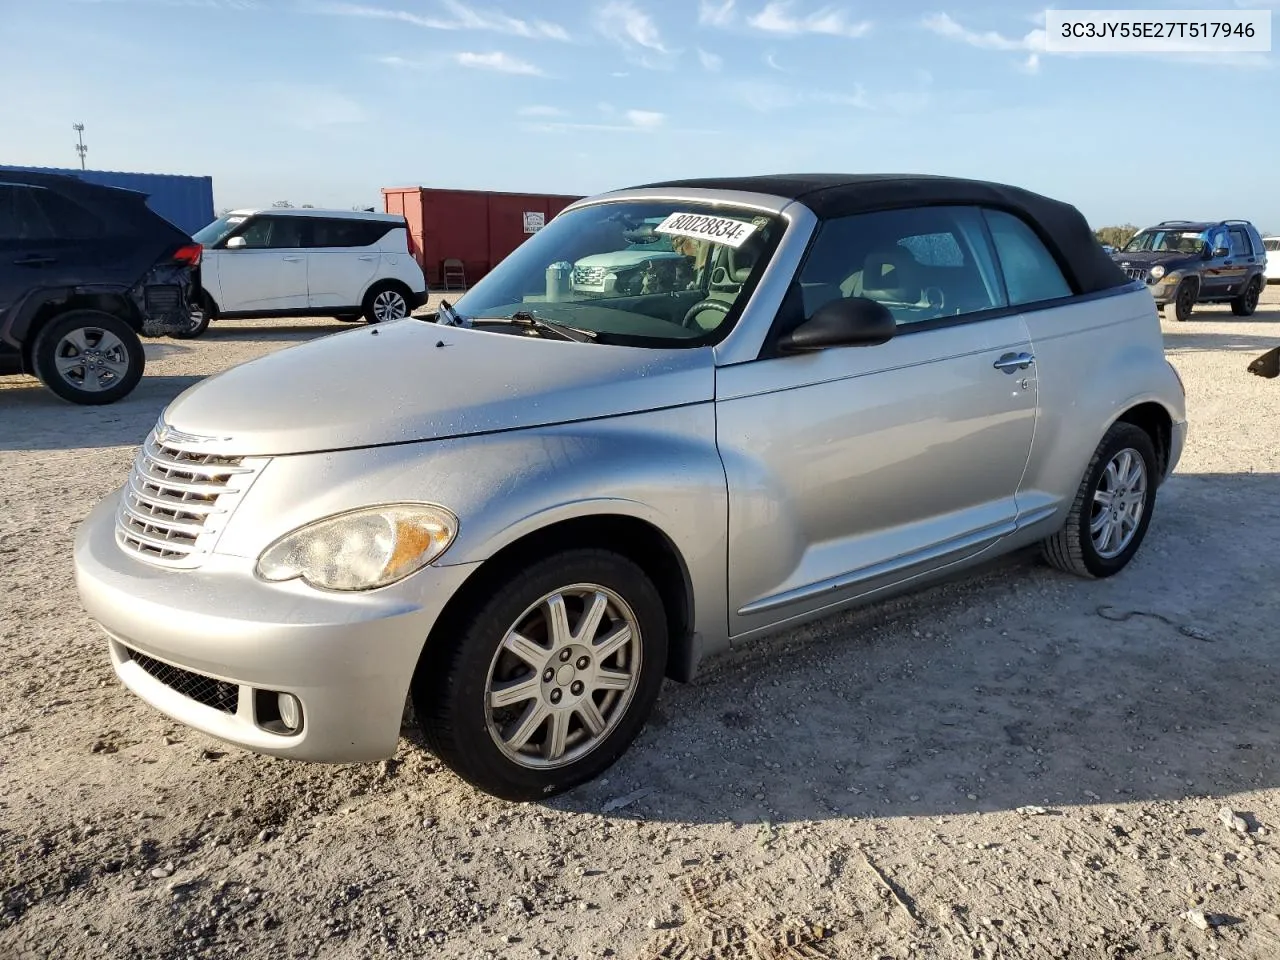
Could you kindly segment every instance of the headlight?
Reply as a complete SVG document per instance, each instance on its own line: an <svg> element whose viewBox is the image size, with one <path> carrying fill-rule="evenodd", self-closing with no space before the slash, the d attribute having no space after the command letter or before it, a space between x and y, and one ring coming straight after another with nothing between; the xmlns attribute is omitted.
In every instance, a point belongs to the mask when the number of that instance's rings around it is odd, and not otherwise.
<svg viewBox="0 0 1280 960"><path fill-rule="evenodd" d="M1150 270L1150 275L1153 279L1158 280L1164 276L1166 271L1165 267L1161 265L1155 265Z"/></svg>
<svg viewBox="0 0 1280 960"><path fill-rule="evenodd" d="M280 582L300 578L316 588L341 591L355 591L379 588L401 580L435 560L449 547L459 529L456 517L444 508L432 505L404 503L358 509L308 524L278 539L259 556L256 573L267 581Z"/></svg>

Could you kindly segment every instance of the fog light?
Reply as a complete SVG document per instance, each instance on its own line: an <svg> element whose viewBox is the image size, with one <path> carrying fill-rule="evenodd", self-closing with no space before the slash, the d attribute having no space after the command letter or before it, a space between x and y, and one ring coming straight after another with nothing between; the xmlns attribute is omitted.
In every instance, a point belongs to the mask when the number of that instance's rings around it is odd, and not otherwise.
<svg viewBox="0 0 1280 960"><path fill-rule="evenodd" d="M277 707L282 724L290 732L297 730L301 724L301 709L300 704L296 697L287 693L279 693L277 699Z"/></svg>

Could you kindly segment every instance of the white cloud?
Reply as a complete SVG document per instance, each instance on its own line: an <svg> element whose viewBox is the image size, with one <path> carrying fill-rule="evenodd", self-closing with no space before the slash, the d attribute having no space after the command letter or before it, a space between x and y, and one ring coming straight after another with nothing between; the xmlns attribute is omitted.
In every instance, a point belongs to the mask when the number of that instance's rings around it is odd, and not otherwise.
<svg viewBox="0 0 1280 960"><path fill-rule="evenodd" d="M661 126L665 121L665 115L660 112L632 109L626 112L626 116L632 126L647 129L651 129Z"/></svg>
<svg viewBox="0 0 1280 960"><path fill-rule="evenodd" d="M753 80L735 82L724 88L727 96L762 114L793 109L807 105L822 105L830 107L847 108L887 115L903 116L917 114L928 107L932 101L931 76L923 71L917 74L918 89L893 91L876 94L870 92L861 84L856 83L846 90L816 90L808 88L799 88L769 81Z"/></svg>
<svg viewBox="0 0 1280 960"><path fill-rule="evenodd" d="M709 72L717 72L723 67L723 57L703 50L700 47L697 52L702 67Z"/></svg>
<svg viewBox="0 0 1280 960"><path fill-rule="evenodd" d="M459 52L452 57L460 66L510 74L533 76L543 76L543 71L535 65L500 51L485 53Z"/></svg>
<svg viewBox="0 0 1280 960"><path fill-rule="evenodd" d="M526 129L538 132L561 132L572 131L629 133L652 132L666 125L667 116L661 112L638 109L628 109L620 113L610 104L602 103L597 106L602 114L609 118L609 122L574 122L564 121L533 123L526 124Z"/></svg>
<svg viewBox="0 0 1280 960"><path fill-rule="evenodd" d="M493 32L535 39L570 40L568 32L560 25L540 20L526 21L498 12L480 10L466 5L457 0L440 0L451 16L443 17L426 15L404 10L347 2L324 2L312 7L316 12L332 15L386 20L405 23L428 29L452 31L457 30L471 30Z"/></svg>
<svg viewBox="0 0 1280 960"><path fill-rule="evenodd" d="M778 72L786 72L777 62L774 53L769 53L764 57L765 64L772 69Z"/></svg>
<svg viewBox="0 0 1280 960"><path fill-rule="evenodd" d="M651 17L628 0L609 0L595 15L596 28L604 36L627 47L632 45L663 54L668 52L656 24Z"/></svg>
<svg viewBox="0 0 1280 960"><path fill-rule="evenodd" d="M518 113L522 116L531 117L560 117L565 115L565 111L558 107L547 105L530 105L519 109Z"/></svg>
<svg viewBox="0 0 1280 960"><path fill-rule="evenodd" d="M785 36L797 36L805 34L817 34L855 38L863 36L871 30L872 24L868 21L851 21L847 12L831 7L825 7L804 16L793 16L791 11L794 4L789 0L771 0L756 14L748 19L748 24L758 30Z"/></svg>
<svg viewBox="0 0 1280 960"><path fill-rule="evenodd" d="M734 21L736 15L735 6L735 0L700 0L698 20L700 24L721 27L727 26Z"/></svg>
<svg viewBox="0 0 1280 960"><path fill-rule="evenodd" d="M1039 53L1031 53L1025 60L1019 64L1018 69L1022 72L1027 74L1034 75L1039 73L1041 64Z"/></svg>
<svg viewBox="0 0 1280 960"><path fill-rule="evenodd" d="M284 84L272 84L265 91L264 101L283 123L308 131L365 123L368 118L364 107L358 102L345 94L323 87L308 85Z"/></svg>
<svg viewBox="0 0 1280 960"><path fill-rule="evenodd" d="M965 28L946 13L927 15L922 21L922 25L927 29L941 36L959 41L971 46L983 49L1010 51L1022 50L1043 51L1046 39L1044 30L1033 30L1020 39L1007 37L995 31L978 32Z"/></svg>

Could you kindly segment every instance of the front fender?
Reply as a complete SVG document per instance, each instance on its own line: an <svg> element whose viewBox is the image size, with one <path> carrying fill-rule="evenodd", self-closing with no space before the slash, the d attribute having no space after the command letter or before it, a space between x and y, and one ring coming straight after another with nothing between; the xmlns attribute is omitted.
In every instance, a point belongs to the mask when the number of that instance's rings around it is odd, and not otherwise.
<svg viewBox="0 0 1280 960"><path fill-rule="evenodd" d="M622 417L445 440L274 458L263 470L228 523L215 549L218 553L255 559L273 540L306 523L344 510L393 501L427 501L447 507L460 519L458 536L436 565L445 566L481 562L524 537L560 521L602 515L630 517L649 523L667 538L684 561L694 601L694 628L712 652L726 635L727 485L715 441L713 404L707 403Z"/></svg>

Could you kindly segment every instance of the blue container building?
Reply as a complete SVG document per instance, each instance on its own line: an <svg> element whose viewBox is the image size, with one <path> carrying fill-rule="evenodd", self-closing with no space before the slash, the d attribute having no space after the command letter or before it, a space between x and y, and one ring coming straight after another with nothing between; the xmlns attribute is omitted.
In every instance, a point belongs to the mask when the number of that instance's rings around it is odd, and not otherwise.
<svg viewBox="0 0 1280 960"><path fill-rule="evenodd" d="M141 173L0 165L0 176L6 171L23 171L76 176L93 183L125 188L147 194L149 207L190 235L215 219L211 176L199 176Z"/></svg>

